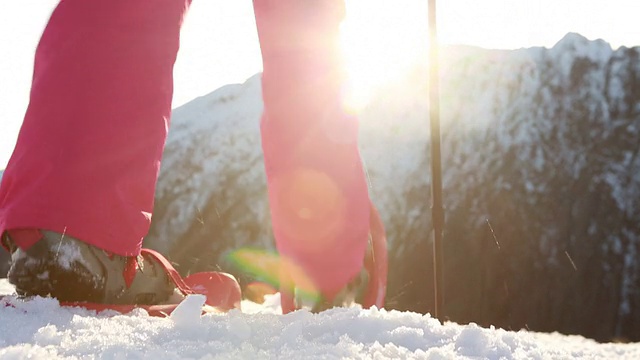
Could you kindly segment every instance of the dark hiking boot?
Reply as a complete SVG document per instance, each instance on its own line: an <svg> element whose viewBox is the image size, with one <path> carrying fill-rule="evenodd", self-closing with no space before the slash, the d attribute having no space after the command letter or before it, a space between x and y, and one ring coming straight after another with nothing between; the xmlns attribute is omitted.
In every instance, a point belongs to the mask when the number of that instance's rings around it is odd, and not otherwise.
<svg viewBox="0 0 640 360"><path fill-rule="evenodd" d="M148 305L180 302L182 298L162 265L153 256L141 255L134 257L127 257L112 254L72 237L54 232L41 230L42 238L27 250L17 247L11 238L13 232L9 230L2 236L2 244L11 251L10 268L8 274L8 281L15 286L18 295L27 297L34 296L51 296L62 302L88 302L110 304L133 304Z"/></svg>

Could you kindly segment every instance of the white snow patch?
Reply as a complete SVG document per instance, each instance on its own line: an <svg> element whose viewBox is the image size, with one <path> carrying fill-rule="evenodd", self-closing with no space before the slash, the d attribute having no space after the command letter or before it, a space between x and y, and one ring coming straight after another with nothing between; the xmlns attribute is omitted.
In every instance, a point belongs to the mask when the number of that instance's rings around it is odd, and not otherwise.
<svg viewBox="0 0 640 360"><path fill-rule="evenodd" d="M187 296L170 315L171 320L173 320L176 325L183 326L198 323L201 317L202 308L206 300L206 296L197 294Z"/></svg>
<svg viewBox="0 0 640 360"><path fill-rule="evenodd" d="M583 337L536 333L525 331L515 332L492 328L486 329L473 324L465 326L452 323L442 324L428 315L379 309L337 308L318 314L300 311L285 315L279 314L279 295L271 295L261 305L243 301L243 312L235 310L225 314L198 315L204 299L189 295L170 318L150 317L142 310L126 315L107 313L98 314L79 308L61 308L56 300L39 298L26 302L16 301L12 295L8 299L15 305L6 307L6 298L0 302L0 359L62 359L87 358L114 359L299 359L303 358L324 359L588 359L640 359L640 344L599 344ZM0 294L12 294L14 289L3 278L0 282Z"/></svg>
<svg viewBox="0 0 640 360"><path fill-rule="evenodd" d="M75 243L71 242L65 242L63 238L57 247L56 252L56 257L60 265L65 269L69 270L74 262L83 262L83 257L79 247Z"/></svg>

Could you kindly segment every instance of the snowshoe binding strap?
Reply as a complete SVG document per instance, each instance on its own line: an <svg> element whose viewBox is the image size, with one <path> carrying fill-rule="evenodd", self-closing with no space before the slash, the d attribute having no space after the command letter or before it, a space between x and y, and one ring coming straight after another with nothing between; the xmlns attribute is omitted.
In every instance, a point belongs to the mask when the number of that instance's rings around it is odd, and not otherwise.
<svg viewBox="0 0 640 360"><path fill-rule="evenodd" d="M196 292L192 290L192 288L188 286L178 272L164 256L154 250L142 248L141 251L141 255L150 257L158 263L159 263L165 272L171 280L176 286L179 291L185 295L195 294Z"/></svg>

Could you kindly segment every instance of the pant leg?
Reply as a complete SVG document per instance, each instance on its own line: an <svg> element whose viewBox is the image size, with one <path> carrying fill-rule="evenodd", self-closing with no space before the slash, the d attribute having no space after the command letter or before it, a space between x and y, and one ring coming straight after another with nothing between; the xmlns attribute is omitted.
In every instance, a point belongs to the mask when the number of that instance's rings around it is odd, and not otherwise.
<svg viewBox="0 0 640 360"><path fill-rule="evenodd" d="M36 51L30 101L16 145L0 185L0 233L7 229L39 228L65 233L117 254L130 255L139 253L143 236L148 233L159 166L169 124L173 88L172 71L179 45L179 30L190 0L61 0L49 20ZM25 240L18 246L27 247L33 244Z"/></svg>
<svg viewBox="0 0 640 360"><path fill-rule="evenodd" d="M262 84L264 111L261 122L261 131L273 228L277 247L281 255L296 265L302 273L292 270L295 283L309 282L326 296L332 296L346 285L361 268L368 239L370 203L364 172L358 149L358 119L345 111L341 99L344 73L338 48L339 25L344 15L344 0L311 1L289 0L254 0L254 7L263 60Z"/></svg>

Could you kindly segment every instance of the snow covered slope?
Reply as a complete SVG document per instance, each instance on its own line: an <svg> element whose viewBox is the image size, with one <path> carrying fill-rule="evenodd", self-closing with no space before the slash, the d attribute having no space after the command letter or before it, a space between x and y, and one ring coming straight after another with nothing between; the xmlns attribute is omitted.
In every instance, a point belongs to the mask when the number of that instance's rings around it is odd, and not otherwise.
<svg viewBox="0 0 640 360"><path fill-rule="evenodd" d="M475 325L462 326L451 323L441 324L430 316L395 311L351 309L333 309L318 315L303 311L278 316L278 298L274 295L265 306L244 302L243 309L249 313L232 312L226 315L188 316L189 304L183 302L187 315L164 319L149 317L142 310L129 315L102 314L98 316L85 310L60 308L55 300L41 298L7 308L0 302L0 359L66 359L87 358L110 359L339 359L600 359L636 359L640 357L640 344L600 344L582 337L535 333L523 331L511 332L498 329L484 329ZM4 280L0 280L0 294L11 293L12 289Z"/></svg>
<svg viewBox="0 0 640 360"><path fill-rule="evenodd" d="M640 48L613 50L605 41L591 41L571 33L551 49L537 48L508 51L493 51L459 46L443 50L441 83L444 181L447 222L445 234L446 313L452 320L517 329L527 327L534 330L581 334L605 341L619 336L640 341L640 298L635 290L640 284L638 250L640 242L640 148ZM259 137L260 79L258 74L244 84L227 86L175 110L157 192L157 204L147 245L167 252L184 273L218 266L231 271L224 255L231 250L247 246L266 248L272 246ZM433 311L430 223L427 80L425 67L417 67L401 79L384 87L362 113L361 148L371 182L371 193L384 218L391 243L391 259L388 309L407 309L424 313Z"/></svg>

